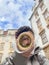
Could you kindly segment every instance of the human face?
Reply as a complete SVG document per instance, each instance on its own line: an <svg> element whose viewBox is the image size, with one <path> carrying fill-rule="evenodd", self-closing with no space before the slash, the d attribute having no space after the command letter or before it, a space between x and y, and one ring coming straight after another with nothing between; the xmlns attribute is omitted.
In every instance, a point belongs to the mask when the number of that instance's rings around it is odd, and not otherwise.
<svg viewBox="0 0 49 65"><path fill-rule="evenodd" d="M20 51L29 52L31 52L34 48L34 34L33 36L32 32L28 31L29 32L24 32L20 34L16 40L17 46ZM20 42L21 42L21 43L20 44Z"/></svg>

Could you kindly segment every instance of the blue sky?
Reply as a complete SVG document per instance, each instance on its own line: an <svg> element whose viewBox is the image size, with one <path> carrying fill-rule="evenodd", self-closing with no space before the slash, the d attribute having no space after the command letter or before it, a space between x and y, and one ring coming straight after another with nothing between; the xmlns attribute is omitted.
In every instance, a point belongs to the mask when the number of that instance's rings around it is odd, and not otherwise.
<svg viewBox="0 0 49 65"><path fill-rule="evenodd" d="M33 5L34 7L34 3L36 3L32 0L0 0L0 29L5 29L3 30L11 29L15 29L21 27L19 26L24 26L25 25L30 26L30 24L29 20L28 20L31 15L32 11L31 12Z"/></svg>

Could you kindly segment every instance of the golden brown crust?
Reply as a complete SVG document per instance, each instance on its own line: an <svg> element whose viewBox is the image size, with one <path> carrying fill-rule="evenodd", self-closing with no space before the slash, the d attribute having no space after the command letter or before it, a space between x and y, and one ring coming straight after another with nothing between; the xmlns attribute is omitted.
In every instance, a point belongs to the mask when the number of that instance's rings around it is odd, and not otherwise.
<svg viewBox="0 0 49 65"><path fill-rule="evenodd" d="M34 38L33 34L32 34L29 32L25 32L21 34L20 34L18 38L18 44L17 45L19 50L24 51L30 49L32 47L33 43L32 43ZM22 35L24 35L24 34L28 35L31 39L31 43L30 43L29 47L23 47L19 44L19 40Z"/></svg>

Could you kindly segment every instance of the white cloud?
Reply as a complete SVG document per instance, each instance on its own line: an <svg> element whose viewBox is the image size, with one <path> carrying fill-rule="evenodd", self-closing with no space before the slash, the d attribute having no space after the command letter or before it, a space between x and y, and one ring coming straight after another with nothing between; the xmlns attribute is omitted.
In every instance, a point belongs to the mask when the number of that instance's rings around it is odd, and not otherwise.
<svg viewBox="0 0 49 65"><path fill-rule="evenodd" d="M4 22L6 20L3 16L2 18L1 16L0 21Z"/></svg>
<svg viewBox="0 0 49 65"><path fill-rule="evenodd" d="M24 25L25 24L25 25L29 25L30 26L30 24L29 22L28 19L31 14L31 8L30 7L32 7L33 4L33 0L16 0L16 3L15 0L0 0L0 20L1 22L8 21L10 23L6 25L6 24L4 29L13 28L13 26L14 24L18 24L18 26ZM25 12L25 13L22 12ZM22 10L21 9L22 9ZM26 14L25 13L26 13ZM28 24L27 24L28 23Z"/></svg>
<svg viewBox="0 0 49 65"><path fill-rule="evenodd" d="M13 27L13 25L11 24L7 24L4 29L5 30L14 28Z"/></svg>

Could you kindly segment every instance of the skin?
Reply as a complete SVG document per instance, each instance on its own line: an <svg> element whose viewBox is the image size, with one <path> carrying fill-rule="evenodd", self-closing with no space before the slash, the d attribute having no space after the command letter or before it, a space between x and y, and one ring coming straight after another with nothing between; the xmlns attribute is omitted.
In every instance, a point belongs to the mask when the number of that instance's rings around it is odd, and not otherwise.
<svg viewBox="0 0 49 65"><path fill-rule="evenodd" d="M31 35L32 39L32 46L28 49L30 50L25 51L27 52L25 52L21 54L25 57L28 57L32 54L30 54L34 49L34 36L31 31L29 31L25 33ZM27 44L28 44L29 41L25 35L24 38L25 38L23 42L25 46ZM18 41L19 35L17 39L16 38L16 43L18 43ZM22 33L21 32L21 34L22 34Z"/></svg>

